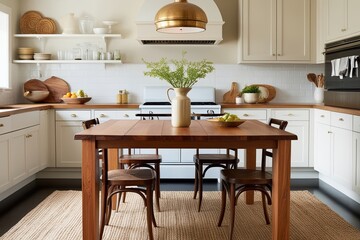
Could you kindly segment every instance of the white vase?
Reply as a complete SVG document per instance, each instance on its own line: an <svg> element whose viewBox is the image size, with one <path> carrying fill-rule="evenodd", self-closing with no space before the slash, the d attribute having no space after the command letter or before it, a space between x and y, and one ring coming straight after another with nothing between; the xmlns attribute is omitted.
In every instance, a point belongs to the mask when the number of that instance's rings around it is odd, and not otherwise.
<svg viewBox="0 0 360 240"><path fill-rule="evenodd" d="M324 88L320 88L316 87L314 91L314 97L315 103L319 103L317 104L323 103L324 97Z"/></svg>
<svg viewBox="0 0 360 240"><path fill-rule="evenodd" d="M74 13L70 13L64 16L60 19L60 24L63 30L62 34L73 34L78 33L78 27L77 20L75 17Z"/></svg>
<svg viewBox="0 0 360 240"><path fill-rule="evenodd" d="M167 95L170 102L172 106L172 110L171 123L173 127L189 127L191 123L191 103L190 98L187 97L187 93L192 89L190 88L169 88L167 91ZM169 93L170 90L174 90L175 94L175 97L171 100L170 101Z"/></svg>
<svg viewBox="0 0 360 240"><path fill-rule="evenodd" d="M243 93L243 97L245 102L248 103L256 103L258 101L259 97L259 93Z"/></svg>

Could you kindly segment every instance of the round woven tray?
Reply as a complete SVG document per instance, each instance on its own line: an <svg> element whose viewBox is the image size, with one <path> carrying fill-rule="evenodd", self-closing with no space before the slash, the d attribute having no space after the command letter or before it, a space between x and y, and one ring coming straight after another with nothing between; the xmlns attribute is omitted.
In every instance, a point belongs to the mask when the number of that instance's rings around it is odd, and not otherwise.
<svg viewBox="0 0 360 240"><path fill-rule="evenodd" d="M47 17L43 18L39 21L37 22L36 27L36 33L39 34L52 34L56 33L56 26L55 21L50 18L45 18Z"/></svg>
<svg viewBox="0 0 360 240"><path fill-rule="evenodd" d="M36 26L39 21L43 18L41 13L37 11L29 11L25 13L24 13L20 19L20 32L23 34L35 34L36 32Z"/></svg>

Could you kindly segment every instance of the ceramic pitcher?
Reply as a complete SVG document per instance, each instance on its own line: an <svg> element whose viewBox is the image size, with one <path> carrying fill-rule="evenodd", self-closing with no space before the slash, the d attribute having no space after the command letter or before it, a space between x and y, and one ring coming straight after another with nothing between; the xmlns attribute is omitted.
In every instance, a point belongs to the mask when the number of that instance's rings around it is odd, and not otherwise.
<svg viewBox="0 0 360 240"><path fill-rule="evenodd" d="M189 127L191 123L191 102L189 97L187 97L187 93L192 89L190 88L169 88L167 91L167 96L172 106L172 112L171 123L173 127ZM175 93L175 97L171 100L169 96L169 93L172 89Z"/></svg>

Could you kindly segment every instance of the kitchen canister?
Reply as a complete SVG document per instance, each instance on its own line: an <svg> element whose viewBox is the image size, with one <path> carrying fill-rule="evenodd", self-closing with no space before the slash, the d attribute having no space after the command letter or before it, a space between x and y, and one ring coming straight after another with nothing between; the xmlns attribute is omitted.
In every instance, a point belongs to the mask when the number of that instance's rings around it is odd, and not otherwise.
<svg viewBox="0 0 360 240"><path fill-rule="evenodd" d="M320 87L315 87L314 93L314 97L315 103L321 104L322 102L323 104L324 96L324 88Z"/></svg>

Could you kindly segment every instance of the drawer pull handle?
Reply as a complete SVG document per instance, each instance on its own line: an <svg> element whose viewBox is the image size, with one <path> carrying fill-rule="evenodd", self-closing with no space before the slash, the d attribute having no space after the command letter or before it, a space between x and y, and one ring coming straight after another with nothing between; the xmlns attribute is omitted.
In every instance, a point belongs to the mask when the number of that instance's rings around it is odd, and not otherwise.
<svg viewBox="0 0 360 240"><path fill-rule="evenodd" d="M246 114L243 114L244 117L248 117L249 115L245 113Z"/></svg>
<svg viewBox="0 0 360 240"><path fill-rule="evenodd" d="M294 116L294 114L290 113L289 112L288 116Z"/></svg>
<svg viewBox="0 0 360 240"><path fill-rule="evenodd" d="M4 127L4 124L0 123L0 127Z"/></svg>
<svg viewBox="0 0 360 240"><path fill-rule="evenodd" d="M327 132L330 134L333 132L329 131Z"/></svg>
<svg viewBox="0 0 360 240"><path fill-rule="evenodd" d="M107 116L104 114L100 114L101 119L102 118Z"/></svg>
<svg viewBox="0 0 360 240"><path fill-rule="evenodd" d="M339 121L344 121L344 119L343 118L339 118Z"/></svg>
<svg viewBox="0 0 360 240"><path fill-rule="evenodd" d="M72 115L71 113L71 117L77 117L77 115L73 113Z"/></svg>
<svg viewBox="0 0 360 240"><path fill-rule="evenodd" d="M345 32L346 30L346 28L341 29L342 32Z"/></svg>
<svg viewBox="0 0 360 240"><path fill-rule="evenodd" d="M125 119L126 118L129 118L129 115L128 114L124 114Z"/></svg>
<svg viewBox="0 0 360 240"><path fill-rule="evenodd" d="M323 118L326 116L322 115L319 117Z"/></svg>
<svg viewBox="0 0 360 240"><path fill-rule="evenodd" d="M28 138L32 137L32 134L29 134L25 135L26 138Z"/></svg>

